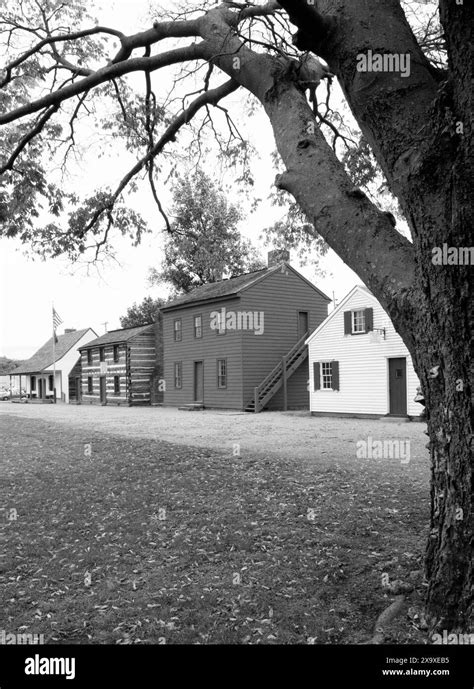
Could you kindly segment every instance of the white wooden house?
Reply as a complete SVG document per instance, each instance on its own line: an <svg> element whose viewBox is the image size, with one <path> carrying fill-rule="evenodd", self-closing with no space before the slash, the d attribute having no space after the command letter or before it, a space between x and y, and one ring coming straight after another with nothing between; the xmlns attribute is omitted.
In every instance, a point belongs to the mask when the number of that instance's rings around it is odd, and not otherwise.
<svg viewBox="0 0 474 689"><path fill-rule="evenodd" d="M419 417L424 407L414 400L419 383L407 348L396 331L388 315L371 292L363 286L359 285L354 288L307 339L310 378L308 387L310 396L310 411L315 415L358 416L384 416Z"/></svg>
<svg viewBox="0 0 474 689"><path fill-rule="evenodd" d="M56 390L57 401L69 402L77 399L80 388L80 355L78 349L98 336L92 328L86 328L80 330L66 329L63 335L58 335L54 350L55 356L55 369L56 381L53 380L53 340L52 336L30 359L25 361L10 373L11 387L24 391L27 397L34 401L52 401Z"/></svg>

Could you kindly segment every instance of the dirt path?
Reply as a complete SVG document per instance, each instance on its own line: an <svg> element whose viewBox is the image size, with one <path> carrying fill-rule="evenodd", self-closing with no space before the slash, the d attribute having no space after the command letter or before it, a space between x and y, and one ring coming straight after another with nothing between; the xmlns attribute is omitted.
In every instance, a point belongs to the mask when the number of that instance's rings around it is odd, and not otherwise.
<svg viewBox="0 0 474 689"><path fill-rule="evenodd" d="M238 450L234 445L239 445L239 450L283 455L287 457L312 460L323 459L329 454L350 461L355 457L357 442L371 437L375 440L409 439L411 443L411 460L427 460L428 454L425 448L424 424L390 421L312 417L308 412L268 412L255 415L241 412L207 410L200 412L179 411L175 408L90 406L13 404L3 401L0 405L0 419L10 415L28 420L35 419L62 424L70 428L78 428L121 436L162 440L181 445L191 445L232 452Z"/></svg>

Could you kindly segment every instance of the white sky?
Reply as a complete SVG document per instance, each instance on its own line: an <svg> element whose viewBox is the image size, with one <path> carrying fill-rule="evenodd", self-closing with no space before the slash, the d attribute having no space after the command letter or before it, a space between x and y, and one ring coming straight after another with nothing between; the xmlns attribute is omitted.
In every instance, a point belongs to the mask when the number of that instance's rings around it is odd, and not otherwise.
<svg viewBox="0 0 474 689"><path fill-rule="evenodd" d="M25 253L25 248L17 240L0 240L0 355L21 359L28 358L51 336L51 303L64 321L58 332L65 327L83 328L92 327L99 334L103 334L105 321L109 330L120 327L119 319L134 302L140 302L147 295L155 297L166 292L162 289L150 288L147 283L148 269L153 266L158 267L162 257L160 233L155 229L151 235L146 235L140 247L133 247L131 241L121 238L114 242L119 263L110 263L99 268L100 274L92 268L88 276L84 268L78 269L63 259L43 261ZM130 32L148 28L149 23L143 19L148 6L148 0L116 0L109 2L104 1L102 10L90 10L102 23ZM275 174L268 157L274 145L271 129L263 114L241 124L242 134L246 134L244 123L251 122L250 136L258 143L261 159L256 166L256 195L266 200L270 192ZM360 280L332 251L321 262L321 266L327 273L326 277L314 279L313 268L301 268L301 272L332 298L333 290L338 301ZM127 158L109 154L97 159L93 149L76 181L80 191L93 188L109 177L120 176L127 170ZM258 238L262 228L271 224L279 213L268 203L263 203L257 213L247 217L240 230L260 249L264 257L271 247L264 247ZM138 194L132 203L154 227L162 227L149 193L145 191ZM295 255L291 261L295 268L300 269Z"/></svg>

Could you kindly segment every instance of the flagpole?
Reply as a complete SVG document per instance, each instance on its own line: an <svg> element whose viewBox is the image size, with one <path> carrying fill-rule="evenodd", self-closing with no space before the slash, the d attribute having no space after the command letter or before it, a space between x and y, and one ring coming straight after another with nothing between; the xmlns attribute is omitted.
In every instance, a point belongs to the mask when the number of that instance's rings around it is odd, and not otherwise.
<svg viewBox="0 0 474 689"><path fill-rule="evenodd" d="M55 362L56 364L55 346L56 334L54 320L54 303L52 306L53 332L53 402L56 403L56 369Z"/></svg>

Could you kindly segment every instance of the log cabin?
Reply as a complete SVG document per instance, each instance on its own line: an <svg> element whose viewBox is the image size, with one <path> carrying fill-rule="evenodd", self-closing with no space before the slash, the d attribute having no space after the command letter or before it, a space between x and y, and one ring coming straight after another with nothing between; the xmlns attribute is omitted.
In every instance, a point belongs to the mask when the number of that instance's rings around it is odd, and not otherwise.
<svg viewBox="0 0 474 689"><path fill-rule="evenodd" d="M256 413L266 409L308 409L307 350L305 339L326 318L330 299L289 264L289 252L277 250L269 253L267 267L258 271L201 286L162 307L163 354L165 383L164 404L190 410L206 408L238 409Z"/></svg>
<svg viewBox="0 0 474 689"><path fill-rule="evenodd" d="M151 383L156 364L155 323L142 326L110 331L80 348L81 360L82 404L119 405L129 406L151 405Z"/></svg>

